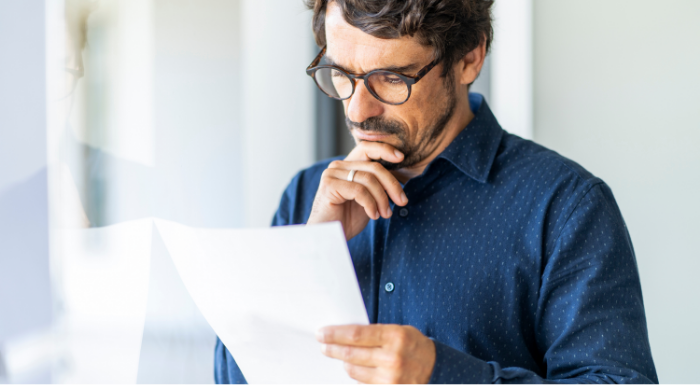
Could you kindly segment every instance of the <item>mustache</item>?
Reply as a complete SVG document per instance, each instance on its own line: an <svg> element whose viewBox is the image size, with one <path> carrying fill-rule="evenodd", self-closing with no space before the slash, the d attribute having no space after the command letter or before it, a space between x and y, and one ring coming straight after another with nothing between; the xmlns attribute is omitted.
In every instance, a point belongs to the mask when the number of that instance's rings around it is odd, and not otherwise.
<svg viewBox="0 0 700 385"><path fill-rule="evenodd" d="M398 122L384 119L377 117L371 117L360 123L351 121L347 116L345 119L348 129L352 130L353 128L357 128L363 131L372 132L382 134L390 134L401 135L405 133L404 127Z"/></svg>

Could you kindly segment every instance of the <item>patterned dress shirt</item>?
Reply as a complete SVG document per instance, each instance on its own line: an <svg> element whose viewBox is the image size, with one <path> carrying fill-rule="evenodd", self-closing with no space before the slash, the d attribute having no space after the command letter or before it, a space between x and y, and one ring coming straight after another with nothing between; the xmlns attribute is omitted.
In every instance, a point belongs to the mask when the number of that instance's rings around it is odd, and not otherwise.
<svg viewBox="0 0 700 385"><path fill-rule="evenodd" d="M609 186L576 163L537 144L508 133L501 128L481 95L470 93L470 105L476 116L444 151L426 167L423 174L408 181L403 188L409 199L407 207L395 207L391 219L371 220L368 226L348 244L367 311L371 323L412 325L436 342L436 360L430 383L633 382L658 382L649 344L640 281L632 244L621 214ZM300 172L287 187L272 225L305 224L328 159ZM215 378L217 382L242 382L246 381L228 350L218 340L216 349Z"/></svg>

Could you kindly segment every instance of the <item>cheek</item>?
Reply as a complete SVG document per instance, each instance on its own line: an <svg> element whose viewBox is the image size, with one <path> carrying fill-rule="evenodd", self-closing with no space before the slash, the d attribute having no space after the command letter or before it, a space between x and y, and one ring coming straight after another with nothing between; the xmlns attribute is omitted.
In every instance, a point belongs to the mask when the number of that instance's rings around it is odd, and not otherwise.
<svg viewBox="0 0 700 385"><path fill-rule="evenodd" d="M429 89L420 90L426 92L416 92L403 107L405 107L403 113L406 117L406 121L410 128L410 132L412 137L420 134L420 131L430 124L435 116L439 114L444 107L441 107L444 103L445 96L444 91L439 91L432 87Z"/></svg>

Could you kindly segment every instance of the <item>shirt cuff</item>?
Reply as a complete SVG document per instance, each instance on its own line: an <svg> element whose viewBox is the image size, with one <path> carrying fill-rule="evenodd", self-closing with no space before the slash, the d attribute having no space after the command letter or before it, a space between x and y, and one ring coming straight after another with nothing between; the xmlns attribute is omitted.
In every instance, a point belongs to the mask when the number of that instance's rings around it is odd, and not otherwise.
<svg viewBox="0 0 700 385"><path fill-rule="evenodd" d="M434 384L449 384L454 383L465 384L492 383L494 379L494 369L489 363L434 340L436 354L436 359L432 374L429 383Z"/></svg>

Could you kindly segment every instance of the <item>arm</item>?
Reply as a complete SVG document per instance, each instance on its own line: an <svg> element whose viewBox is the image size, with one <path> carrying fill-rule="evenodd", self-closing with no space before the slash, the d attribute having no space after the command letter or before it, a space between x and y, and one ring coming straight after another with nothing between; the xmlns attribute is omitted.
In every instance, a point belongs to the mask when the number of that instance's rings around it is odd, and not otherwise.
<svg viewBox="0 0 700 385"><path fill-rule="evenodd" d="M556 382L620 382L645 383L658 382L649 344L640 282L632 244L620 212L608 187L601 183L591 187L571 213L546 258L541 284L535 330L538 347L543 353L546 369L546 378L520 368L504 368L496 362L488 363L436 341L436 362L431 379L433 383L463 382L529 383Z"/></svg>

